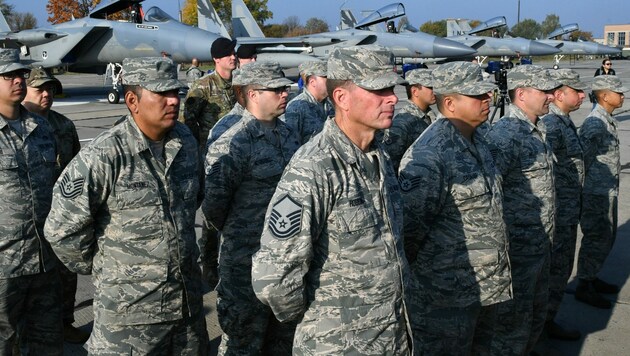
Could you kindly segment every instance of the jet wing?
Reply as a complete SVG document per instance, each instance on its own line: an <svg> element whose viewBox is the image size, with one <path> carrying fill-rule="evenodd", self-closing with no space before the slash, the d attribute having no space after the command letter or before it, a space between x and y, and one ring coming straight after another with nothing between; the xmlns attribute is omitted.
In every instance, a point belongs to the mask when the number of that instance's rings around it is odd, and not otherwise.
<svg viewBox="0 0 630 356"><path fill-rule="evenodd" d="M10 43L14 43L20 46L24 46L31 47L55 41L67 36L67 33L50 29L32 29L16 32L11 32L0 35L0 43L5 44Z"/></svg>
<svg viewBox="0 0 630 356"><path fill-rule="evenodd" d="M28 62L47 67L51 67L74 63L79 56L88 50L97 42L99 38L110 32L112 28L105 26L94 26L90 27L64 28L67 35L58 40L46 43L29 48L29 54L23 58Z"/></svg>

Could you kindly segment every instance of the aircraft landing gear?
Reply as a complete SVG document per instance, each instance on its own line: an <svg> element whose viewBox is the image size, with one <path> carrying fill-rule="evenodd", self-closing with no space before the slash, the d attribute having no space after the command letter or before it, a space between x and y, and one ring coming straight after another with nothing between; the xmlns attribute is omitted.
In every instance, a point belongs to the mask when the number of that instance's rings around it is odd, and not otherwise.
<svg viewBox="0 0 630 356"><path fill-rule="evenodd" d="M122 79L121 75L122 69L122 65L118 63L108 63L107 68L104 80L105 81L104 86L112 85L112 89L109 90L107 94L107 99L110 104L118 104L120 100L122 89Z"/></svg>
<svg viewBox="0 0 630 356"><path fill-rule="evenodd" d="M110 104L118 104L120 100L120 95L117 89L110 89L107 95L107 99Z"/></svg>
<svg viewBox="0 0 630 356"><path fill-rule="evenodd" d="M553 69L556 70L560 68L559 65L560 61L564 56L565 55L557 54L555 55L554 56L554 60L555 64L553 65Z"/></svg>

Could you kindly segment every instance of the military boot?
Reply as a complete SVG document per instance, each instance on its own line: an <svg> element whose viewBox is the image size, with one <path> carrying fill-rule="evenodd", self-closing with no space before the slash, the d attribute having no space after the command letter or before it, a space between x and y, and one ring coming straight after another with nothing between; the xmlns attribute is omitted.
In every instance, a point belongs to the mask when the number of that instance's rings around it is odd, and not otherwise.
<svg viewBox="0 0 630 356"><path fill-rule="evenodd" d="M69 343L76 344L84 344L89 338L91 334L80 329L73 326L72 324L64 323L63 335L64 341Z"/></svg>
<svg viewBox="0 0 630 356"><path fill-rule="evenodd" d="M590 305L597 308L605 309L609 309L612 307L612 303L599 294L596 290L593 281L588 281L580 279L577 288L576 287L575 299L579 301Z"/></svg>
<svg viewBox="0 0 630 356"><path fill-rule="evenodd" d="M605 294L618 294L620 290L618 286L614 284L608 283L598 278L597 278L592 282L595 289L598 293Z"/></svg>

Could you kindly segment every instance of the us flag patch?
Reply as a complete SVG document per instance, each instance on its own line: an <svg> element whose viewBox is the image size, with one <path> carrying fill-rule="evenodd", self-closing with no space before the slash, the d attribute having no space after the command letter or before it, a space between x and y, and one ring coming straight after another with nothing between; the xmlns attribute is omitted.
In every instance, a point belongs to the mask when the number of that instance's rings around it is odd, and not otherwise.
<svg viewBox="0 0 630 356"><path fill-rule="evenodd" d="M300 231L302 212L302 205L295 201L288 195L287 195L273 205L268 224L273 236L279 239L286 239L295 235Z"/></svg>
<svg viewBox="0 0 630 356"><path fill-rule="evenodd" d="M80 195L82 191L85 179L86 178L79 178L71 180L66 173L61 181L60 187L61 193L63 197L69 199L73 199Z"/></svg>

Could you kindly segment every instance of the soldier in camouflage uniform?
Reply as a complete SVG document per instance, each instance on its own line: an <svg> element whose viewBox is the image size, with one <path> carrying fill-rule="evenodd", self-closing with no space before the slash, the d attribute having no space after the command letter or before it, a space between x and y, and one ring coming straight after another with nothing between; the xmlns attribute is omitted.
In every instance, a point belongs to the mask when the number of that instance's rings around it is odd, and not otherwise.
<svg viewBox="0 0 630 356"><path fill-rule="evenodd" d="M57 150L57 163L54 178L55 182L65 167L80 150L79 138L74 123L66 117L51 109L53 102L54 91L55 85L60 85L58 80L46 72L42 67L32 69L27 82L27 94L22 104L29 111L46 118L53 129ZM75 297L77 286L77 274L70 271L62 264L58 264L58 270L61 278L63 302L64 341L72 343L84 343L90 337L88 333L73 326Z"/></svg>
<svg viewBox="0 0 630 356"><path fill-rule="evenodd" d="M285 171L268 208L260 248L253 258L252 281L257 297L271 308L280 321L299 320L292 353L308 355L368 354L373 355L407 355L411 353L411 334L404 298L404 289L409 273L402 240L402 201L396 176L391 163L374 137L376 130L388 128L391 124L397 98L394 93L394 86L406 82L393 72L393 55L384 48L376 46L335 48L328 60L327 66L328 90L335 107L335 117L326 121L323 131L300 148Z"/></svg>
<svg viewBox="0 0 630 356"><path fill-rule="evenodd" d="M95 355L149 354L154 355L205 355L208 342L202 299L201 272L197 263L199 252L194 229L195 213L202 199L202 171L195 141L187 128L177 121L179 106L178 90L186 85L178 81L175 64L168 58L146 57L123 60L123 85L125 101L130 112L122 122L97 137L71 161L54 188L52 208L46 222L45 232L61 261L72 271L83 274L92 274L95 287L93 332L88 342L89 353Z"/></svg>
<svg viewBox="0 0 630 356"><path fill-rule="evenodd" d="M488 354L496 325L496 304L511 299L511 285L507 246L507 230L503 220L501 178L500 173L495 166L485 139L475 128L487 120L491 98L490 94L497 86L480 80L481 67L469 62L451 62L437 67L433 72L433 87L436 93L439 112L437 119L407 151L402 159L399 180L404 202L404 231L405 251L410 264L411 276L407 294L416 355L429 355Z"/></svg>
<svg viewBox="0 0 630 356"><path fill-rule="evenodd" d="M240 77L246 108L240 121L229 129L208 147L206 162L205 194L202 211L206 220L221 232L219 255L219 283L217 287L217 310L219 322L223 331L222 340L219 350L219 355L254 355L263 353L271 355L290 355L294 329L290 324L280 325L269 308L259 301L252 290L251 271L252 255L258 250L263 227L265 211L285 167L301 143L299 136L277 117L285 112L289 85L293 83L282 75L279 63L254 62L241 68Z"/></svg>
<svg viewBox="0 0 630 356"><path fill-rule="evenodd" d="M219 138L219 137L240 120L245 110L244 106L245 104L245 97L242 90L243 86L243 82L241 80L241 68L238 68L233 71L232 84L237 101L233 108L216 123L210 131L208 137L206 151L209 146Z"/></svg>
<svg viewBox="0 0 630 356"><path fill-rule="evenodd" d="M0 188L2 192L0 196L0 306L0 355L11 355L18 331L20 335L20 343L33 355L63 355L61 287L53 252L43 233L45 218L49 211L54 180L56 148L52 127L45 119L31 113L20 105L26 94L26 80L31 69L19 63L19 52L14 49L0 49Z"/></svg>
<svg viewBox="0 0 630 356"><path fill-rule="evenodd" d="M394 165L397 172L403 155L410 146L435 119L435 115L431 110L430 105L434 105L436 101L432 86L431 70L427 69L413 69L406 73L405 78L409 83L406 87L406 91L408 100L396 115L391 127L383 132L382 142Z"/></svg>
<svg viewBox="0 0 630 356"><path fill-rule="evenodd" d="M334 116L334 109L328 97L326 86L326 62L322 61L311 61L300 64L298 68L304 84L304 88L302 92L290 101L287 107L284 120L287 124L300 134L302 142L306 143L311 137L321 132L325 122L328 117Z"/></svg>
<svg viewBox="0 0 630 356"><path fill-rule="evenodd" d="M193 82L184 103L184 122L190 129L199 144L201 159L205 157L209 132L221 117L225 116L234 106L236 102L236 96L232 84L232 72L237 68L237 59L234 52L236 41L221 37L214 41L211 47L211 52L215 65L215 71ZM218 282L218 274L217 270L218 260L218 249L219 241L218 232L211 227L204 224L202 228L202 235L200 239L203 255L210 258L203 258L203 276L212 289Z"/></svg>
<svg viewBox="0 0 630 356"><path fill-rule="evenodd" d="M554 321L562 300L573 266L577 235L577 226L580 218L581 194L584 175L584 167L582 151L576 127L568 115L579 108L585 97L584 90L588 86L579 80L579 75L574 70L568 69L550 71L551 76L563 85L554 91L554 100L549 106L550 112L541 119L546 127L546 138L555 155L554 168L554 176L556 196L556 214L554 238L552 246L550 266L549 289L549 300L546 327L547 335L552 338L567 340L577 340L581 336L578 330L566 329Z"/></svg>
<svg viewBox="0 0 630 356"><path fill-rule="evenodd" d="M555 194L553 176L553 153L545 138L545 126L540 118L549 112L549 104L553 98L552 90L561 85L552 79L543 67L532 65L521 65L507 72L508 93L512 102L505 116L496 121L487 135L495 162L502 175L504 218L507 224L514 299L498 305L498 325L493 344L493 353L499 355L528 355L535 345L544 327L547 311L550 250L554 227Z"/></svg>
<svg viewBox="0 0 630 356"><path fill-rule="evenodd" d="M583 204L582 217L580 223L583 236L578 257L577 277L579 281L575 296L577 300L599 308L610 309L612 304L600 294L615 294L619 292L619 286L601 280L597 277L615 241L617 229L617 218L619 186L620 158L618 122L612 115L613 111L623 106L625 92L629 91L616 76L598 76L593 79L592 89L598 103L579 129L579 135L584 152L585 177L582 198Z"/></svg>

